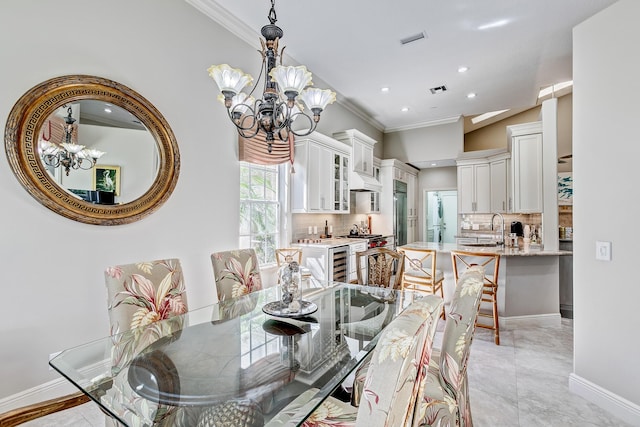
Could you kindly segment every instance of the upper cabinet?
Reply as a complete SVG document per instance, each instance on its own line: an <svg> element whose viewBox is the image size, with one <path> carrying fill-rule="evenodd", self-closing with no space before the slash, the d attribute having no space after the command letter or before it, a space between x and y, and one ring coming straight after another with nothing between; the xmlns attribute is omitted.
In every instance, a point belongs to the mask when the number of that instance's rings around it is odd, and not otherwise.
<svg viewBox="0 0 640 427"><path fill-rule="evenodd" d="M507 126L507 130L511 151L513 199L513 213L543 213L543 157L542 122L534 122L520 125Z"/></svg>
<svg viewBox="0 0 640 427"><path fill-rule="evenodd" d="M349 213L350 196L348 176L350 155L348 146L334 139L313 131L309 136L297 138L295 144L294 174L292 174L291 187L291 209L293 213Z"/></svg>
<svg viewBox="0 0 640 427"><path fill-rule="evenodd" d="M491 174L489 161L485 159L458 160L458 212L462 214L471 213L491 213Z"/></svg>
<svg viewBox="0 0 640 427"><path fill-rule="evenodd" d="M374 156L373 158L374 145L378 142L354 128L345 131L334 133L333 137L349 146L351 150L351 169L349 172L349 181L350 189L354 191L372 191L377 192L381 191L381 185L374 173Z"/></svg>
<svg viewBox="0 0 640 427"><path fill-rule="evenodd" d="M510 157L509 153L506 153L489 157L491 190L491 212L509 213L512 209L512 201L510 179Z"/></svg>
<svg viewBox="0 0 640 427"><path fill-rule="evenodd" d="M373 177L373 168L374 164L373 157L373 147L378 142L354 128L341 132L333 133L334 138L351 146L352 171Z"/></svg>

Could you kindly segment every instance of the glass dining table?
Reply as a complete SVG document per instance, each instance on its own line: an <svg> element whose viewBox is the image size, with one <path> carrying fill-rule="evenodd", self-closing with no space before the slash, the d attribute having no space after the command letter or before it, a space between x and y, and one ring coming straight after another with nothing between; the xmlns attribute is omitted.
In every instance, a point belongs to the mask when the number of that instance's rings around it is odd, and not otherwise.
<svg viewBox="0 0 640 427"><path fill-rule="evenodd" d="M65 350L49 362L52 367L97 403L104 412L124 425L213 425L202 422L205 417L239 417L249 421L231 425L267 425L289 403L306 390L317 390L310 402L291 416L288 425L300 425L323 400L337 390L367 354L374 349L380 331L415 298L421 298L409 292L338 283L323 287L306 290L302 297L314 310L298 316L268 314L262 309L280 300L280 289L274 287L191 311L187 313Z"/></svg>

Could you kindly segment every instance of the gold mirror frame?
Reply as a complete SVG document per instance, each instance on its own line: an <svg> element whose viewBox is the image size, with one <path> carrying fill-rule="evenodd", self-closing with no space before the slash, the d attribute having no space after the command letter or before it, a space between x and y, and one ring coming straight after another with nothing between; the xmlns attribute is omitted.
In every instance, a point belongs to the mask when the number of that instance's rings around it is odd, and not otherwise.
<svg viewBox="0 0 640 427"><path fill-rule="evenodd" d="M85 75L68 75L50 79L33 87L18 100L9 114L5 130L5 150L12 170L25 189L37 200L52 211L76 221L98 225L115 225L131 223L148 215L160 207L168 198L174 189L179 175L180 157L176 139L164 117L149 101L133 90L119 83L103 78ZM38 152L38 135L47 118L55 111L65 104L84 99L93 99L111 103L127 110L138 118L153 136L156 142L159 156L158 173L150 188L140 197L130 202L118 205L103 205L91 203L77 198L56 183L44 167Z"/></svg>

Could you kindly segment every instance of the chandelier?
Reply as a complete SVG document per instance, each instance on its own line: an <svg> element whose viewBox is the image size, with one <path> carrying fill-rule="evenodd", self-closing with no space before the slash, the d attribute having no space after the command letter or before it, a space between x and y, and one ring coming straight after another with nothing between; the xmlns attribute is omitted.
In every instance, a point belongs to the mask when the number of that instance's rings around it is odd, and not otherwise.
<svg viewBox="0 0 640 427"><path fill-rule="evenodd" d="M227 64L213 65L208 69L208 73L216 82L221 92L218 98L226 107L230 118L243 138L252 138L260 132L264 133L268 151L272 153L272 145L276 139L288 144L292 135L301 136L308 135L315 130L320 119L320 115L327 105L335 101L336 95L332 90L312 88L312 74L303 66L282 66L282 54L284 47L278 54L278 44L283 35L282 29L276 25L275 0L271 0L271 6L268 17L270 23L262 27L261 33L265 40L260 39L261 44L262 66L258 80L248 94L240 91L253 82L253 77L239 69L233 68ZM294 131L291 127L294 121L302 117L309 122L304 131ZM262 98L256 100L252 95L264 73L264 86ZM305 104L312 114L305 113L300 100ZM276 65L276 59L280 55L280 65Z"/></svg>
<svg viewBox="0 0 640 427"><path fill-rule="evenodd" d="M49 137L45 137L44 129L39 144L39 151L44 164L55 168L63 167L67 176L68 176L71 169L78 170L76 169L89 170L96 164L98 158L106 153L95 149L89 149L82 145L76 144L72 142L72 136L76 129L74 125L76 120L72 117L72 109L70 105L67 109L67 114L63 128L64 132L61 143L51 142L51 122L49 119Z"/></svg>

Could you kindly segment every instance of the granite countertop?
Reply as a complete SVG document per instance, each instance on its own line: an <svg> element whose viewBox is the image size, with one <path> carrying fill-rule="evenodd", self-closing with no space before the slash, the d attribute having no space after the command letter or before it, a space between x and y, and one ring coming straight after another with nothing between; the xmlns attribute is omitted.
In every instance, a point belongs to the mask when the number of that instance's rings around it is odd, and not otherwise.
<svg viewBox="0 0 640 427"><path fill-rule="evenodd" d="M522 248L514 248L508 247L504 248L497 246L478 246L460 245L452 243L447 243L441 244L429 242L414 242L401 247L421 249L435 249L439 252L444 253L449 253L456 250L465 251L470 251L491 254L497 253L504 256L549 256L572 255L572 251L560 250L547 250L538 246L532 246L526 249Z"/></svg>

